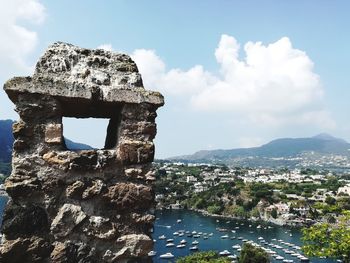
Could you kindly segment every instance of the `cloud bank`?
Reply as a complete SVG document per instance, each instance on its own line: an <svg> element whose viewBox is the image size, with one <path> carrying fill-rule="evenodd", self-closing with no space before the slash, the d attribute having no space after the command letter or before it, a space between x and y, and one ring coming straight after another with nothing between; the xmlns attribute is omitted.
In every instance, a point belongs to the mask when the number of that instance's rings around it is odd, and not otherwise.
<svg viewBox="0 0 350 263"><path fill-rule="evenodd" d="M26 61L26 57L34 50L38 42L38 37L36 32L28 28L28 24L35 25L41 24L45 20L46 14L44 6L38 0L13 0L9 1L5 0L0 0L0 32L1 36L0 47L0 61L1 59L0 73L2 77L7 77L14 74L14 72L23 73L28 73L32 67Z"/></svg>
<svg viewBox="0 0 350 263"><path fill-rule="evenodd" d="M215 57L219 67L219 75L206 71L202 65L196 65L188 70L176 69L167 69L162 59L153 50L137 49L131 55L136 62L143 77L144 83L147 88L159 90L168 96L177 96L187 100L188 106L194 110L208 112L218 112L233 113L255 123L266 125L304 124L304 123L317 125L322 128L334 128L335 124L330 115L323 105L323 89L319 77L313 70L313 63L305 52L294 48L289 38L284 37L273 43L266 45L260 42L248 42L243 46L244 56L240 57L241 46L233 36L222 35L215 52Z"/></svg>

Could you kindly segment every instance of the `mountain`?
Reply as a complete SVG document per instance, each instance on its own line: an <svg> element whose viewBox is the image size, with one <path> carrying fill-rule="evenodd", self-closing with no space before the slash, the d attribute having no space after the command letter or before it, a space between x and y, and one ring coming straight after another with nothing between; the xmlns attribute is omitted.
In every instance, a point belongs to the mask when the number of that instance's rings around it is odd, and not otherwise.
<svg viewBox="0 0 350 263"><path fill-rule="evenodd" d="M64 138L65 140L66 147L71 150L89 150L94 149L94 148L86 144L81 143L77 143L70 140L66 138Z"/></svg>
<svg viewBox="0 0 350 263"><path fill-rule="evenodd" d="M11 120L0 120L0 162L7 163L11 162L11 158L12 146L14 139L12 133L12 127L13 121Z"/></svg>
<svg viewBox="0 0 350 263"><path fill-rule="evenodd" d="M187 161L211 161L228 163L234 159L255 158L285 158L296 157L308 153L323 155L334 154L346 156L350 156L350 144L344 140L332 136L327 134L321 134L308 138L283 138L274 140L259 147L243 148L224 150L209 150L199 151L191 155L168 158L172 160Z"/></svg>

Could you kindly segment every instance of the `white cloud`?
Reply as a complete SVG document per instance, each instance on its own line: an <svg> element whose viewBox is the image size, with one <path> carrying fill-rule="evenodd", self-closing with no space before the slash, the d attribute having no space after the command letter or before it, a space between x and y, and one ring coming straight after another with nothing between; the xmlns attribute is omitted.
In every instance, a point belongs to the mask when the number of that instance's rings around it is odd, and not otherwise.
<svg viewBox="0 0 350 263"><path fill-rule="evenodd" d="M144 83L147 88L156 89L169 96L182 96L194 110L213 112L230 112L238 114L252 121L267 125L282 125L292 122L298 124L304 123L315 124L323 128L334 128L335 124L330 115L323 106L323 89L319 77L313 70L313 63L305 52L294 48L289 38L285 37L271 44L265 45L260 42L249 42L244 45L244 58L239 58L240 46L234 36L222 35L215 54L220 70L218 75L207 71L200 65L194 66L188 70L176 69L167 70L164 61L152 50L141 49L133 51L132 56L136 62L143 77Z"/></svg>
<svg viewBox="0 0 350 263"><path fill-rule="evenodd" d="M1 38L0 45L0 58L1 62L0 71L0 76L6 78L11 77L16 71L19 74L27 74L31 69L32 65L27 63L26 58L34 49L38 42L38 37L36 32L29 29L27 23L34 24L39 24L43 22L46 16L45 8L38 0L0 0L0 34Z"/></svg>

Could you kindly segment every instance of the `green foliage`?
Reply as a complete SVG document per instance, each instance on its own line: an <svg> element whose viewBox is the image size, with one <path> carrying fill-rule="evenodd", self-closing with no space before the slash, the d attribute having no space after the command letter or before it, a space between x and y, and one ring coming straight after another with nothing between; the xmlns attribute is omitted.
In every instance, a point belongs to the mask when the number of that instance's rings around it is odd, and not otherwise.
<svg viewBox="0 0 350 263"><path fill-rule="evenodd" d="M336 199L330 196L327 196L325 200L326 203L330 205L335 205L336 203Z"/></svg>
<svg viewBox="0 0 350 263"><path fill-rule="evenodd" d="M272 208L271 215L274 219L276 219L278 215L277 210L275 207L273 210Z"/></svg>
<svg viewBox="0 0 350 263"><path fill-rule="evenodd" d="M263 249L259 248L247 243L246 242L243 246L243 247L238 260L238 263L266 263L270 262L269 256L268 255Z"/></svg>
<svg viewBox="0 0 350 263"><path fill-rule="evenodd" d="M208 251L204 252L198 252L185 257L180 258L175 262L178 263L226 263L231 262L228 258L220 257L217 252L213 251Z"/></svg>
<svg viewBox="0 0 350 263"><path fill-rule="evenodd" d="M207 207L207 211L211 214L218 214L223 210L221 206L216 205L212 205Z"/></svg>
<svg viewBox="0 0 350 263"><path fill-rule="evenodd" d="M304 228L302 232L303 232L303 237L302 239L304 243L303 250L306 255L319 257L322 256L337 258L341 258L343 262L350 263L350 212L348 211L338 218L338 224L323 223L317 224L309 228Z"/></svg>

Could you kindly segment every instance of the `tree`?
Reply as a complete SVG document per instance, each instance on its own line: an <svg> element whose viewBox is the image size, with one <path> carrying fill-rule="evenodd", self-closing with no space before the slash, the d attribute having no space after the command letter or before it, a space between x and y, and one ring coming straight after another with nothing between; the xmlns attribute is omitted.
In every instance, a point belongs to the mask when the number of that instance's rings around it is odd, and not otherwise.
<svg viewBox="0 0 350 263"><path fill-rule="evenodd" d="M273 208L271 212L271 216L275 219L276 219L278 215L277 210L276 208Z"/></svg>
<svg viewBox="0 0 350 263"><path fill-rule="evenodd" d="M243 246L242 250L238 259L238 263L266 263L270 262L270 260L268 254L262 249L254 246L248 243L245 243Z"/></svg>
<svg viewBox="0 0 350 263"><path fill-rule="evenodd" d="M303 234L302 239L304 243L303 250L306 255L319 257L321 256L337 258L341 258L345 263L350 263L350 212L348 211L343 213L343 215L338 218L338 224L320 223L313 226L309 228L304 228L302 232Z"/></svg>
<svg viewBox="0 0 350 263"><path fill-rule="evenodd" d="M207 207L207 211L211 214L219 214L222 210L223 209L219 206L214 204L214 205L209 206Z"/></svg>
<svg viewBox="0 0 350 263"><path fill-rule="evenodd" d="M188 256L180 258L175 262L177 263L226 263L231 262L228 258L220 257L217 252L213 251L208 251L204 252L198 252Z"/></svg>
<svg viewBox="0 0 350 263"><path fill-rule="evenodd" d="M336 203L336 199L330 196L327 196L325 200L326 203L330 205L335 205Z"/></svg>

